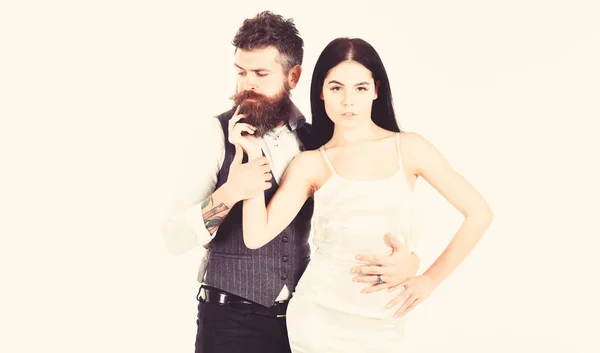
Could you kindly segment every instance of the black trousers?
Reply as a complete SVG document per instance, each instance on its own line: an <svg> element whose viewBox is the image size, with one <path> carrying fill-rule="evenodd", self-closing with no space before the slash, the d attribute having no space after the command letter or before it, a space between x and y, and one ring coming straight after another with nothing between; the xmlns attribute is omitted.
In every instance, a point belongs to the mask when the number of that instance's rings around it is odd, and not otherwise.
<svg viewBox="0 0 600 353"><path fill-rule="evenodd" d="M242 313L234 309L214 303L208 303L198 296L199 299L195 348L195 353L291 353L288 338L285 317L279 317Z"/></svg>

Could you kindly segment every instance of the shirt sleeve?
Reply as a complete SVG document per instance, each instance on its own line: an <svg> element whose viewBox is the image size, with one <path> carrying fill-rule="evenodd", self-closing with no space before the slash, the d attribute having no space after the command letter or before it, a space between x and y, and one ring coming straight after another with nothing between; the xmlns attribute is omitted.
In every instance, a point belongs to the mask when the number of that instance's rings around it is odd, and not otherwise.
<svg viewBox="0 0 600 353"><path fill-rule="evenodd" d="M210 234L204 224L201 204L215 189L217 181L217 176L224 160L225 148L224 135L220 122L215 118L196 120L191 130L190 140L185 149L184 166L184 171L177 186L171 207L169 209L163 228L163 238L170 254L182 254L192 249L210 242L216 233Z"/></svg>

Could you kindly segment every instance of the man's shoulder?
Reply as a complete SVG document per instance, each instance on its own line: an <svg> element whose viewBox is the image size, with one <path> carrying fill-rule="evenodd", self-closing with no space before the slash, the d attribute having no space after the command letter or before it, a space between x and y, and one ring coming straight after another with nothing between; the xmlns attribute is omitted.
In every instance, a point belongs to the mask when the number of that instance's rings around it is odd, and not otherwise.
<svg viewBox="0 0 600 353"><path fill-rule="evenodd" d="M303 143L306 150L313 150L318 148L316 137L312 124L306 121L296 129L298 135Z"/></svg>
<svg viewBox="0 0 600 353"><path fill-rule="evenodd" d="M233 108L215 116L213 117L215 118L221 122L221 123L226 122L230 120L234 113L234 109Z"/></svg>
<svg viewBox="0 0 600 353"><path fill-rule="evenodd" d="M228 123L235 111L234 109L229 109L231 110L226 111L215 116L213 116L207 119L208 120L210 125L219 126L225 136L226 136L228 129Z"/></svg>

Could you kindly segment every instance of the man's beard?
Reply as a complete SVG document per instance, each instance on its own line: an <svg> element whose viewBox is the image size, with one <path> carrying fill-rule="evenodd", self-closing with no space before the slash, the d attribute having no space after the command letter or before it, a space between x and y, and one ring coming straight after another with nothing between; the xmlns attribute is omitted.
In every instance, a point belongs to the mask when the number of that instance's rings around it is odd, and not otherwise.
<svg viewBox="0 0 600 353"><path fill-rule="evenodd" d="M245 114L246 117L239 121L253 125L256 129L254 136L259 137L288 121L288 114L291 103L289 86L285 85L283 89L278 94L273 97L269 97L251 90L241 91L230 98L234 101L234 108L240 106L239 114ZM247 101L252 98L255 101Z"/></svg>

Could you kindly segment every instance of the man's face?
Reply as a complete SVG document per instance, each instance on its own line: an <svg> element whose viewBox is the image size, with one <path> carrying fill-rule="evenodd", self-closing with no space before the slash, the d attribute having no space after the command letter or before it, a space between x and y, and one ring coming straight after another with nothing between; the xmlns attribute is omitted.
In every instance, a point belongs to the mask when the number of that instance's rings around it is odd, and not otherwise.
<svg viewBox="0 0 600 353"><path fill-rule="evenodd" d="M235 106L240 106L240 113L248 116L243 120L257 128L255 135L259 137L288 120L286 110L290 104L290 92L291 88L288 82L290 75L285 75L278 50L272 46L267 48L249 51L238 49L235 55L235 66L237 73L236 95L232 97Z"/></svg>
<svg viewBox="0 0 600 353"><path fill-rule="evenodd" d="M249 51L238 49L235 54L235 67L237 71L237 93L247 90L252 90L267 97L271 98L278 94L283 88L283 82L287 80L286 74L284 72L279 53L277 49L271 46L266 48Z"/></svg>

